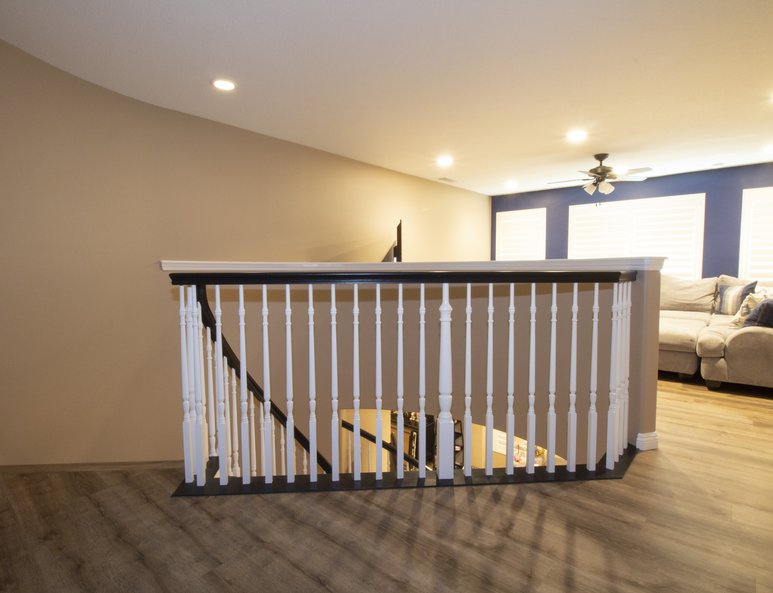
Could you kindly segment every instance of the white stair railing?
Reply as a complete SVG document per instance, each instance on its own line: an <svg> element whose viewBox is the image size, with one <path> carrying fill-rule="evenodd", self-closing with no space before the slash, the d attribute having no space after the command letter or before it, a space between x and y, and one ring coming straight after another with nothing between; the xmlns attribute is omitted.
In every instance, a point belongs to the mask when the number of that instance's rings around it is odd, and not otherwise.
<svg viewBox="0 0 773 593"><path fill-rule="evenodd" d="M247 489L271 488L276 476L282 478L275 488L344 487L348 484L424 484L485 481L522 481L536 473L597 475L597 442L602 437L603 468L614 471L630 442L633 273L589 270L562 274L552 271L512 272L500 265L466 271L404 270L399 263L365 272L340 266L336 271L304 274L288 265L289 271L174 272L173 279L179 286L179 317L182 383L184 483L203 489L217 472L212 487L231 490L237 482ZM284 390L284 413L272 403L271 342L283 343ZM342 309L350 317L351 383L346 382L342 409L339 346ZM261 339L257 341L262 378L260 386L251 378L246 362L251 323L260 328ZM316 338L317 332L327 333L330 385L318 382ZM316 324L315 284L330 286L318 294L329 298L329 324ZM270 309L284 307L284 340L277 339L269 320ZM309 327L303 336L292 329L293 307L305 307ZM228 346L223 335L225 323L239 327L238 357ZM308 359L296 365L293 339L304 341ZM598 399L600 368L610 377L601 387L610 394L602 403ZM463 348L454 367L454 334L464 335ZM463 397L454 398L453 381L456 372L463 378ZM301 376L309 398L294 398L294 387ZM418 379L415 391L404 392L406 372ZM407 349L417 358L406 358L406 326L417 343ZM216 307L211 313L206 298L206 284L212 287ZM261 298L253 304L247 298L249 286L257 286ZM362 377L372 377L373 392L361 393ZM427 369L437 363L437 383L428 384ZM584 365L589 384L578 385L577 377ZM385 395L385 366L394 369ZM365 356L363 337L373 345L372 356ZM415 416L417 428L407 429L406 415ZM437 340L428 340L427 325L437 330ZM249 310L260 312L260 322L250 322ZM342 431L342 410L352 423ZM609 354L598 351L601 342L609 344ZM438 399L426 398L430 384ZM455 305L465 314L453 319ZM495 331L502 318L507 331ZM363 417L376 419L363 428Z"/></svg>

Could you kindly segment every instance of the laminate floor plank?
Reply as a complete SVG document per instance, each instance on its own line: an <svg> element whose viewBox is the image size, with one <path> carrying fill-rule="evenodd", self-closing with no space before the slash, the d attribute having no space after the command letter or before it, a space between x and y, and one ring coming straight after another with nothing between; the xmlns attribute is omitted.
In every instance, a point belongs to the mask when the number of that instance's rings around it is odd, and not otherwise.
<svg viewBox="0 0 773 593"><path fill-rule="evenodd" d="M760 593L773 590L773 404L770 391L733 387L714 393L697 382L680 383L663 378L659 383L658 422L659 450L639 453L622 480L425 489L181 498L169 497L183 477L179 463L113 464L0 468L0 591L25 593L72 592L342 592L444 593L448 592L631 593L665 591L672 593Z"/></svg>

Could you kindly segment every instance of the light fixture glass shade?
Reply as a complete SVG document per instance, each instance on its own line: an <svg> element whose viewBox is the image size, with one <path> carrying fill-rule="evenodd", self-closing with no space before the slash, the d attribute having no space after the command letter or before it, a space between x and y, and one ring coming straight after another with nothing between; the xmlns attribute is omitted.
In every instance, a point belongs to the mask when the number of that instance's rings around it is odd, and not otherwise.
<svg viewBox="0 0 773 593"><path fill-rule="evenodd" d="M614 190L614 186L610 183L606 181L603 181L599 184L598 188L601 193L606 195L612 193Z"/></svg>
<svg viewBox="0 0 773 593"><path fill-rule="evenodd" d="M583 185L583 189L590 195L594 195L596 188L596 186L595 181L584 186Z"/></svg>
<svg viewBox="0 0 773 593"><path fill-rule="evenodd" d="M232 91L236 88L236 84L232 81L227 79L217 79L212 81L211 85L219 90L229 92L227 91Z"/></svg>

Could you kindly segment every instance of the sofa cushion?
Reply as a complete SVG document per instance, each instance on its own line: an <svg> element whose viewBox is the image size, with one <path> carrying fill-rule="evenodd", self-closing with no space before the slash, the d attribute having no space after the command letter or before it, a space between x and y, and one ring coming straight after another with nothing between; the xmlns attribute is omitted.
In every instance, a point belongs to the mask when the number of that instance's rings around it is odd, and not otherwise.
<svg viewBox="0 0 773 593"><path fill-rule="evenodd" d="M712 316L709 312L693 311L682 311L660 310L660 318L679 319L684 319L700 321L706 326L710 321Z"/></svg>
<svg viewBox="0 0 773 593"><path fill-rule="evenodd" d="M753 280L743 279L728 275L723 274L718 277L718 284L721 285L736 286L749 284Z"/></svg>
<svg viewBox="0 0 773 593"><path fill-rule="evenodd" d="M666 350L684 352L695 352L697 339L700 332L706 327L708 319L708 315L702 318L688 318L672 317L661 315L660 319L659 340L659 349Z"/></svg>
<svg viewBox="0 0 773 593"><path fill-rule="evenodd" d="M773 298L773 291L769 292L767 290L759 291L750 294L745 298L738 311L731 320L731 325L735 327L743 327L745 320L756 307L765 300L769 298Z"/></svg>
<svg viewBox="0 0 773 593"><path fill-rule="evenodd" d="M698 280L687 280L667 275L661 275L661 298L660 309L664 310L712 312L713 305L717 288L717 277Z"/></svg>
<svg viewBox="0 0 773 593"><path fill-rule="evenodd" d="M731 325L733 317L726 315L717 314L713 315L709 324L699 334L696 346L696 352L699 357L721 357L725 355L725 347L727 338L738 329Z"/></svg>
<svg viewBox="0 0 773 593"><path fill-rule="evenodd" d="M756 286L756 281L741 285L730 285L720 283L718 287L718 300L716 312L725 315L735 315L739 310L741 305L747 296L753 292Z"/></svg>
<svg viewBox="0 0 773 593"><path fill-rule="evenodd" d="M755 326L759 326L773 328L773 299L765 299L751 312L744 323L744 327Z"/></svg>

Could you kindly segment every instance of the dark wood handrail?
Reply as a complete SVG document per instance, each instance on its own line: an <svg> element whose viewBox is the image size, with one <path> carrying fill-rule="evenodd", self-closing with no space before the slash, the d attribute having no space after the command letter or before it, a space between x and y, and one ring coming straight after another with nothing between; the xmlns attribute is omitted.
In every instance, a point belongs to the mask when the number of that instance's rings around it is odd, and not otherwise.
<svg viewBox="0 0 773 593"><path fill-rule="evenodd" d="M637 271L519 271L497 270L441 270L432 271L420 270L397 271L395 270L347 271L249 272L174 272L169 274L173 285L242 285L305 284L365 284L426 283L430 284L499 283L612 283L636 280Z"/></svg>
<svg viewBox="0 0 773 593"><path fill-rule="evenodd" d="M215 317L209 305L205 284L196 284L197 299L201 306L202 320L203 325L209 328L212 341L216 341L216 322ZM241 369L240 360L224 336L221 333L223 355L227 360L229 365L239 374ZM263 389L247 371L247 380L248 388L256 399L261 402L265 402ZM308 453L310 448L309 439L295 426L294 431L294 438ZM283 426L287 425L287 415L271 401L271 413ZM317 464L326 473L332 473L332 465L318 450L317 455Z"/></svg>

